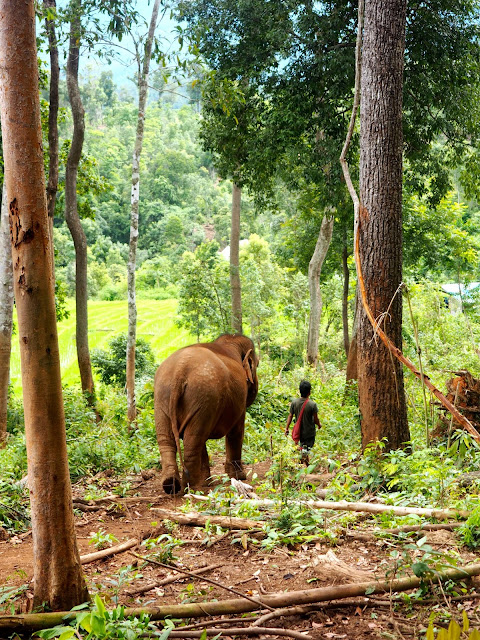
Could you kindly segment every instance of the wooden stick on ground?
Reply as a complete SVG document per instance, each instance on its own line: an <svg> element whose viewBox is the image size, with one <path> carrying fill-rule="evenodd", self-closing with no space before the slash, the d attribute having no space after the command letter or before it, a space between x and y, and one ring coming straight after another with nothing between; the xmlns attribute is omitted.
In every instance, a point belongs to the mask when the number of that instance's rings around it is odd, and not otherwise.
<svg viewBox="0 0 480 640"><path fill-rule="evenodd" d="M267 605L274 609L364 596L367 590L373 594L388 594L417 589L422 583L422 579L417 577L351 584L265 595L262 603L243 598L221 601L139 608L126 608L124 612L125 617L147 614L151 621L161 620L168 617L177 618L188 618L237 614L260 610ZM76 616L75 612L54 612L0 616L0 636L15 632L20 633L48 628L74 620ZM474 564L459 568L447 569L431 577L430 582L436 584L443 580L458 581L470 577L480 575L480 564Z"/></svg>
<svg viewBox="0 0 480 640"><path fill-rule="evenodd" d="M402 507L390 505L372 503L356 502L348 502L344 500L338 502L326 501L304 500L306 501L291 501L291 504L296 504L319 509L362 512L373 513L391 513L395 515L420 515L426 517L433 517L441 520L451 518L461 518L465 519L469 517L470 512L466 510L443 509L412 507ZM241 500L241 504L249 504L260 507L273 507L281 505L278 501L262 499L263 500Z"/></svg>
<svg viewBox="0 0 480 640"><path fill-rule="evenodd" d="M125 595L133 597L137 595L143 594L155 588L173 583L183 578L180 574L162 579L156 581L139 587L135 589L130 589L125 591ZM197 576L223 566L222 564L218 563L201 568L191 571L191 575Z"/></svg>
<svg viewBox="0 0 480 640"><path fill-rule="evenodd" d="M80 561L82 565L90 563L95 561L101 559L126 551L138 545L139 543L138 539L134 538L135 539L130 539L125 542L118 545L95 552L88 554L80 556Z"/></svg>
<svg viewBox="0 0 480 640"><path fill-rule="evenodd" d="M263 607L271 610L268 604L263 603L261 600L255 599L232 588L210 579L203 576L202 580L232 593ZM174 570L188 576L195 577L191 572L175 566L168 565L152 559L144 557L130 551L131 555L144 561L165 568Z"/></svg>
<svg viewBox="0 0 480 640"><path fill-rule="evenodd" d="M196 512L182 513L165 509L152 507L151 511L155 512L160 518L174 521L184 525L193 526L204 526L208 523L231 529L238 529L245 530L263 527L264 523L247 519L227 516L203 515Z"/></svg>
<svg viewBox="0 0 480 640"><path fill-rule="evenodd" d="M313 640L312 636L296 631L281 628L259 627L240 627L238 628L219 628L205 629L202 631L186 631L174 630L169 633L169 638L200 638L204 632L209 636L223 635L230 636L247 636L270 635L283 636L295 638L298 640Z"/></svg>
<svg viewBox="0 0 480 640"><path fill-rule="evenodd" d="M444 530L447 531L451 531L461 527L463 523L459 522L453 523L444 523L440 524L426 523L419 525L408 525L387 529L376 529L369 531L346 531L345 536L349 538L364 540L372 540L376 535L387 534L395 535L401 533Z"/></svg>

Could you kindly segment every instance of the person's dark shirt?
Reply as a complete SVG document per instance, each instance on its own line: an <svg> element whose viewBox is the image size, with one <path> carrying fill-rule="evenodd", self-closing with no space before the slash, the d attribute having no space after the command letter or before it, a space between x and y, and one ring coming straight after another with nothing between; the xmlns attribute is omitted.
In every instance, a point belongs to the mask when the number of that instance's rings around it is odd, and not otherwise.
<svg viewBox="0 0 480 640"><path fill-rule="evenodd" d="M318 408L316 403L309 399L303 414L302 419L300 438L302 441L315 438L315 428L316 430L314 419L318 412ZM290 406L290 414L295 415L295 421L297 421L306 398L299 397L293 400Z"/></svg>

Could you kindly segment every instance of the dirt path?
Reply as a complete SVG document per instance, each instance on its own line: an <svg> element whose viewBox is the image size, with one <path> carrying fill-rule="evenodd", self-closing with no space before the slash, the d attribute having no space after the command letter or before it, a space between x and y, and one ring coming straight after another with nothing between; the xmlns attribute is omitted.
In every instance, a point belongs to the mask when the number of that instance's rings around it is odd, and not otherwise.
<svg viewBox="0 0 480 640"><path fill-rule="evenodd" d="M98 511L83 514L76 519L78 542L81 554L91 553L96 549L89 543L91 535L102 531L122 542L134 537L142 538L156 528L156 535L167 534L171 536L166 542L173 539L182 540L184 545L170 545L176 565L191 571L214 564L222 565L204 575L251 597L267 593L298 590L353 581L365 581L369 577L383 579L392 563L388 542L374 540L365 542L342 540L333 550L337 558L351 569L351 576L323 571L319 558L333 549L325 541L299 545L294 549L278 546L268 553L244 538L239 534L221 538L213 530L207 535L204 529L158 522L151 506L177 510L185 499L172 499L164 495L160 485L160 473L151 471L151 477L146 480L139 476L132 480L127 500L119 500L120 506L111 505ZM127 552L83 566L91 593L99 591L110 606L119 603L129 606L155 605L218 600L236 597L225 590L207 583L200 578L181 578L172 584L155 588L142 595L128 596L127 591L166 577L174 572L150 564L145 566ZM313 638L360 640L371 638L422 638L425 621L430 611L424 607L398 610L392 613L389 606L379 602L374 608L357 604L326 606L305 616L294 616L273 621L271 625L307 632ZM11 611L12 602L17 612L28 611L31 603L32 557L32 535L22 535L0 542L0 584L5 588L28 584L28 589L15 599L3 604L3 613ZM429 533L429 542L438 550L449 552L458 548L454 534L442 531ZM110 492L118 482L100 473L95 480L89 482ZM255 472L262 478L269 465L264 463L255 467ZM84 496L85 486L74 487L75 497ZM477 602L466 602L467 611L473 612ZM218 459L212 472L221 474L222 468ZM153 552L140 545L135 551L141 554ZM154 499L154 506L150 501L132 500L134 496ZM461 552L465 562L475 558L472 554ZM133 568L130 572L120 571L129 565Z"/></svg>

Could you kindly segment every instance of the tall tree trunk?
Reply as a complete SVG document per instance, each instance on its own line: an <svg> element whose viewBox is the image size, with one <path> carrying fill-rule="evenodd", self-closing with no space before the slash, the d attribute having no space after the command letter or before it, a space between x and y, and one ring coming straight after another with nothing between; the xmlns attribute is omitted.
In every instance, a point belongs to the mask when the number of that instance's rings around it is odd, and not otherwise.
<svg viewBox="0 0 480 640"><path fill-rule="evenodd" d="M87 600L88 594L82 573L75 535L70 479L68 466L54 295L54 285L51 264L40 116L34 0L0 0L0 96L4 157L10 220L15 295L17 307L22 376L34 558L34 607L45 606L55 610L69 609Z"/></svg>
<svg viewBox="0 0 480 640"><path fill-rule="evenodd" d="M241 289L239 262L240 226L241 198L241 188L234 181L232 191L231 229L230 246L230 276L232 307L232 327L235 332L242 333L242 312Z"/></svg>
<svg viewBox="0 0 480 640"><path fill-rule="evenodd" d="M135 282L136 256L138 237L139 200L140 178L140 160L143 142L145 113L148 90L148 80L154 35L158 17L160 0L156 0L154 4L142 63L140 50L137 50L138 62L138 84L139 96L137 126L135 144L132 162L132 174L130 232L128 271L128 326L126 364L127 416L130 425L136 418L135 377L136 324L137 316Z"/></svg>
<svg viewBox="0 0 480 640"><path fill-rule="evenodd" d="M343 339L344 348L347 358L349 353L350 345L349 331L348 314L349 275L348 258L348 251L346 239L346 231L344 227L343 234L342 263L343 275L343 285L342 308Z"/></svg>
<svg viewBox="0 0 480 640"><path fill-rule="evenodd" d="M397 346L401 348L402 314L402 298L396 291L402 280L402 90L406 11L406 0L366 0L361 85L360 180L360 254L369 306L377 319L383 318L383 328ZM362 307L359 319L358 336L358 384L363 446L386 437L388 449L397 448L410 439L407 417L402 367L380 340L376 340L372 327Z"/></svg>
<svg viewBox="0 0 480 640"><path fill-rule="evenodd" d="M4 182L2 197L0 227L0 447L4 446L7 436L7 423L8 389L10 374L10 362L13 315L13 283L12 260L8 207L7 202L6 186Z"/></svg>
<svg viewBox="0 0 480 640"><path fill-rule="evenodd" d="M54 274L54 257L53 228L54 216L58 186L59 164L58 121L59 99L59 78L60 72L57 39L55 29L55 19L50 19L47 16L45 20L45 26L48 38L50 61L49 115L48 128L49 165L47 191L47 201L49 228L51 239L50 245L52 252L51 256ZM56 0L43 0L43 5L46 11L56 14Z"/></svg>
<svg viewBox="0 0 480 640"><path fill-rule="evenodd" d="M71 6L73 12L70 24L69 52L67 62L67 85L74 126L72 141L66 164L65 187L65 213L66 221L74 242L76 261L76 347L82 387L91 405L95 404L94 387L88 341L88 301L87 278L87 240L78 214L77 203L77 174L83 146L85 129L84 116L84 110L79 91L78 78L81 22L80 18L81 0L75 0Z"/></svg>
<svg viewBox="0 0 480 640"><path fill-rule="evenodd" d="M307 363L316 367L318 356L319 331L322 307L322 298L320 286L320 279L322 267L331 242L333 230L334 220L333 215L325 215L322 220L321 227L314 252L309 264L308 275L310 298L310 308L309 325L307 343Z"/></svg>

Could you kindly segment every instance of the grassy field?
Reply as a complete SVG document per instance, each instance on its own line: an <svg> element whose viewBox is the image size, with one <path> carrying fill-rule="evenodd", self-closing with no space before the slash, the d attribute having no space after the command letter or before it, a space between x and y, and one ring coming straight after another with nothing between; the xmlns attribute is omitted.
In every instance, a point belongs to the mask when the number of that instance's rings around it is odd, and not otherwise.
<svg viewBox="0 0 480 640"><path fill-rule="evenodd" d="M195 341L187 331L178 327L174 323L177 305L177 300L141 300L137 302L138 311L137 324L137 335L143 337L151 344L158 364L172 352ZM108 342L114 335L127 331L127 301L90 301L89 306L89 349L106 347ZM76 356L75 337L75 304L72 300L68 306L71 316L58 324L59 346L63 384L81 384ZM11 381L16 391L21 390L21 376L18 333L12 339Z"/></svg>

